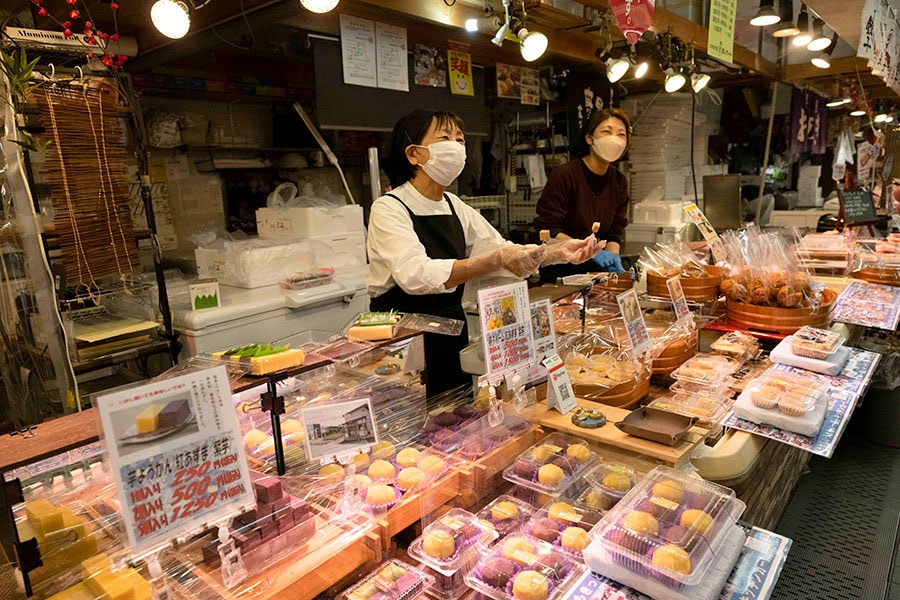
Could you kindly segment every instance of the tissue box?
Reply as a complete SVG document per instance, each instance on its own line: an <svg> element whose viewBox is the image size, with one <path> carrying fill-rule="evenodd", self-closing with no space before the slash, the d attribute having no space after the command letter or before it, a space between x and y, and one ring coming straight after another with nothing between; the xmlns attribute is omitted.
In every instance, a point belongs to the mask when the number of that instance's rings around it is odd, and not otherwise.
<svg viewBox="0 0 900 600"><path fill-rule="evenodd" d="M341 233L364 232L363 215L362 207L358 205L346 205L329 208L261 208L256 211L257 230L260 238L289 240Z"/></svg>
<svg viewBox="0 0 900 600"><path fill-rule="evenodd" d="M215 278L221 284L246 288L253 288L276 284L280 280L294 273L311 269L316 267L316 257L312 244L308 242L276 243L259 240L242 240L244 241L226 242L221 246L212 248L195 248L195 256L199 278Z"/></svg>

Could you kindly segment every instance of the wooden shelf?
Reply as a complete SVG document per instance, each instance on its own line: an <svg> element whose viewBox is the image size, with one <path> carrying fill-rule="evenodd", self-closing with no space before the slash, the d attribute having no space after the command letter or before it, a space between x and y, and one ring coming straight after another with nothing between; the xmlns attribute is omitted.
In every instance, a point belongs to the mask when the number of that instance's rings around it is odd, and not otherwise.
<svg viewBox="0 0 900 600"><path fill-rule="evenodd" d="M94 408L67 415L38 424L32 431L33 436L27 437L20 434L12 435L3 435L0 439L0 473L12 470L99 440L99 416Z"/></svg>
<svg viewBox="0 0 900 600"><path fill-rule="evenodd" d="M76 375L123 363L130 360L134 360L156 354L164 353L169 351L170 347L169 343L164 340L155 342L134 348L127 349L112 353L95 359L73 362L72 367Z"/></svg>

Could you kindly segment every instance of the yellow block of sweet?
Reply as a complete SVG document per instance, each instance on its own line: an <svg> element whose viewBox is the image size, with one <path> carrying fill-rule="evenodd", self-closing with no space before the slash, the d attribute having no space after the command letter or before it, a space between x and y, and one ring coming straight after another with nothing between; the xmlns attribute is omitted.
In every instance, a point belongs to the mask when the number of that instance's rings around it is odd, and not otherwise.
<svg viewBox="0 0 900 600"><path fill-rule="evenodd" d="M87 530L84 518L77 515L68 507L62 506L60 510L63 522L62 527L54 531L46 531L44 537L46 542L57 541L61 540L73 542L86 536Z"/></svg>
<svg viewBox="0 0 900 600"><path fill-rule="evenodd" d="M81 564L82 579L86 581L91 577L98 573L111 568L112 563L108 555L104 553L101 553L84 560Z"/></svg>
<svg viewBox="0 0 900 600"><path fill-rule="evenodd" d="M66 589L51 596L46 600L96 600L97 598L96 594L88 588L87 584L80 583Z"/></svg>
<svg viewBox="0 0 900 600"><path fill-rule="evenodd" d="M25 513L29 523L33 526L35 533L43 537L48 532L58 530L63 527L63 518L60 509L48 500L44 499L39 499L25 503Z"/></svg>
<svg viewBox="0 0 900 600"><path fill-rule="evenodd" d="M132 589L134 593L134 600L151 600L152 596L150 585L148 581L136 570L130 568L124 573L123 578Z"/></svg>
<svg viewBox="0 0 900 600"><path fill-rule="evenodd" d="M123 576L130 569L126 568L119 572L114 572L107 570L102 571L87 581L89 588L97 594L97 598L101 598L104 600L135 600L135 592L132 586L133 582L130 578Z"/></svg>
<svg viewBox="0 0 900 600"><path fill-rule="evenodd" d="M143 434L152 433L158 429L158 415L166 407L162 404L151 404L144 409L136 418L135 423L136 432L138 435Z"/></svg>
<svg viewBox="0 0 900 600"><path fill-rule="evenodd" d="M31 580L36 583L78 566L83 561L97 554L98 548L97 541L93 533L89 533L73 543L60 544L56 542L50 543L45 546L39 546L42 557L43 565L30 573Z"/></svg>

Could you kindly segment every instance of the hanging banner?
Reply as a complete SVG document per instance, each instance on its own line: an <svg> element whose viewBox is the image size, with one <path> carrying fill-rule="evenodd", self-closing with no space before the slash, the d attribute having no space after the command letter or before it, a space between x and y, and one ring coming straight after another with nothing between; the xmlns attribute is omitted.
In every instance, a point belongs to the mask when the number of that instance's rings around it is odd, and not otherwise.
<svg viewBox="0 0 900 600"><path fill-rule="evenodd" d="M707 55L733 64L734 29L735 25L737 0L711 0L710 5Z"/></svg>
<svg viewBox="0 0 900 600"><path fill-rule="evenodd" d="M883 79L888 86L900 93L900 71L896 62L900 56L900 35L897 31L898 27L898 21L888 3L877 0L867 0L861 14L861 35L857 51L857 56L867 59L867 66L872 69L872 74Z"/></svg>
<svg viewBox="0 0 900 600"><path fill-rule="evenodd" d="M796 154L802 152L821 154L825 153L827 142L827 114L826 99L813 92L794 88L792 93L791 108L791 152Z"/></svg>
<svg viewBox="0 0 900 600"><path fill-rule="evenodd" d="M375 25L374 21L342 14L340 16L342 60L344 83L369 87L377 87L377 69L375 39Z"/></svg>
<svg viewBox="0 0 900 600"><path fill-rule="evenodd" d="M391 89L402 91L409 91L409 79L407 45L407 30L404 28L377 22L376 27L377 82L379 88Z"/></svg>
<svg viewBox="0 0 900 600"><path fill-rule="evenodd" d="M446 60L442 50L416 43L414 51L414 63L415 85L437 87L446 87L447 83Z"/></svg>
<svg viewBox="0 0 900 600"><path fill-rule="evenodd" d="M629 44L635 45L641 36L653 23L654 7L654 0L609 0L609 5L616 18L617 25Z"/></svg>
<svg viewBox="0 0 900 600"><path fill-rule="evenodd" d="M472 76L472 72L471 57L468 44L452 41L448 41L448 59L451 93L455 95L474 96L474 86Z"/></svg>
<svg viewBox="0 0 900 600"><path fill-rule="evenodd" d="M568 131L573 132L569 140L571 150L576 153L588 150L586 143L580 134L594 110L600 110L614 106L618 106L618 100L615 96L618 86L611 85L605 76L605 67L591 65L572 68L566 78L567 90Z"/></svg>

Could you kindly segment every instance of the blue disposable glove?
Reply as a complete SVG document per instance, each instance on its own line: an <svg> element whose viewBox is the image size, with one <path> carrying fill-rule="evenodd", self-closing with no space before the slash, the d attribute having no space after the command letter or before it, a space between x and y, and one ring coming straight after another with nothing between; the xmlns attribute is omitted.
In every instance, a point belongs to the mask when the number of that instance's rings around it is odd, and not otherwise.
<svg viewBox="0 0 900 600"><path fill-rule="evenodd" d="M610 272L623 275L624 271L620 255L606 250L599 250L594 256L592 260L600 267Z"/></svg>

